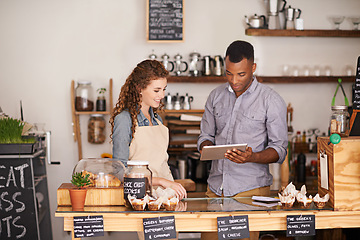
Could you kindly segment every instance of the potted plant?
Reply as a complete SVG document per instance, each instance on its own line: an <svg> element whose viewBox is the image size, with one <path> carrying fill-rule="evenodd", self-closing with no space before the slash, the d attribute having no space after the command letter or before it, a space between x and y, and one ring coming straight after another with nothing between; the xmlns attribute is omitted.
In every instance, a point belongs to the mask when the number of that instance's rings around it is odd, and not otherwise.
<svg viewBox="0 0 360 240"><path fill-rule="evenodd" d="M98 96L96 102L96 111L106 111L106 97L105 99L106 88L99 88L98 90L97 88Z"/></svg>
<svg viewBox="0 0 360 240"><path fill-rule="evenodd" d="M74 211L80 211L84 209L85 200L87 191L87 186L91 184L90 183L89 174L84 174L80 172L75 172L72 176L72 178L71 182L74 186L74 188L69 189L70 197L73 210Z"/></svg>
<svg viewBox="0 0 360 240"><path fill-rule="evenodd" d="M2 117L0 120L0 154L20 154L18 153L26 154L30 154L34 152L35 138L33 137L23 137L23 132L25 125L27 129L26 123L21 121L17 119L14 119L10 117Z"/></svg>

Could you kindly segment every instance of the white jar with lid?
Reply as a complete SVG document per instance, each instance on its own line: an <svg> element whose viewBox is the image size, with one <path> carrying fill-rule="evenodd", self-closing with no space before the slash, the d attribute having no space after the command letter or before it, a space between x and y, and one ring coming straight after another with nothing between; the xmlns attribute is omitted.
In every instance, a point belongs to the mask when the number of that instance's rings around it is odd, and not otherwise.
<svg viewBox="0 0 360 240"><path fill-rule="evenodd" d="M127 162L128 167L127 168L124 175L124 198L128 205L128 195L134 196L138 199L141 199L145 197L146 194L151 196L152 186L152 173L148 166L149 166L149 162L145 161L137 161L133 160Z"/></svg>
<svg viewBox="0 0 360 240"><path fill-rule="evenodd" d="M75 107L76 111L92 111L94 107L93 88L92 90L91 82L87 81L79 81L77 86L75 90Z"/></svg>
<svg viewBox="0 0 360 240"><path fill-rule="evenodd" d="M330 121L330 135L336 133L340 135L342 137L348 137L349 135L349 122L350 116L348 111L348 107L344 105L336 105L338 106L333 106L331 107L332 113Z"/></svg>

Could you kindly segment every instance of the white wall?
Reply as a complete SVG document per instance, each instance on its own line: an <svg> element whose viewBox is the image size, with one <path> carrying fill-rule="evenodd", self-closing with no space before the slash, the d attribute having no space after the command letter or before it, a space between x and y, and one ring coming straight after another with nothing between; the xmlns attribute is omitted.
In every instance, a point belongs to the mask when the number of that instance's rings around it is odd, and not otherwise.
<svg viewBox="0 0 360 240"><path fill-rule="evenodd" d="M149 55L153 48L158 57L166 52L172 57L179 52L186 60L190 52L196 50L203 55L223 54L228 44L237 39L247 40L254 44L259 68L257 73L263 75L280 75L283 64L305 66L330 65L335 75L341 74L345 65L350 65L355 68L356 60L360 53L360 38L264 37L253 37L245 35L244 15L265 14L265 8L262 0L247 1L243 0L185 0L185 41L181 43L150 43L146 41L145 12L145 0L64 0L60 1L38 0L27 1L15 0L10 1L0 0L0 107L10 116L20 118L19 103L22 99L25 120L31 123L41 122L46 123L46 129L52 131L52 157L54 161L61 161L61 166L48 166L51 208L52 216L56 208L56 189L64 182L69 182L72 170L77 161L77 147L72 135L70 100L70 84L72 79L92 81L94 89L101 87L107 87L109 78L114 78L114 103L125 79L135 65ZM288 102L294 106L294 130L301 130L316 127L325 132L327 130L331 100L337 83L324 84L270 84ZM300 1L288 0L288 4L302 9L305 29L329 29L333 27L327 17L332 14L342 14L346 16L359 14L360 0L306 0ZM168 91L173 94L177 92L183 94L187 92L194 97L193 108L203 108L207 95L217 84L169 84ZM86 132L87 116L81 116L84 157L97 157L103 152L111 152L110 143L95 147L86 142ZM55 239L69 238L62 230L62 220L52 218ZM351 84L345 84L346 94L351 98ZM350 29L351 25L346 19L340 28ZM339 95L336 102L343 103L343 97Z"/></svg>

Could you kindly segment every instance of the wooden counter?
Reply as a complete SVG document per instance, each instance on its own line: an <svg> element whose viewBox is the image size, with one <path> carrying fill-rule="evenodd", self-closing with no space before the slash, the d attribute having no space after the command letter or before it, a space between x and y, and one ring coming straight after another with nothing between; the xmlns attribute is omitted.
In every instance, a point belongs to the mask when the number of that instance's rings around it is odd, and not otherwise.
<svg viewBox="0 0 360 240"><path fill-rule="evenodd" d="M174 212L168 211L157 211L153 212L149 211L133 211L123 206L101 207L85 207L84 212L73 212L71 207L58 207L54 216L64 218L64 231L73 231L73 216L80 216L102 215L104 220L104 231L143 231L142 220L144 218L171 216L175 216L176 230L180 232L196 232L217 231L217 217L243 215L247 215L249 220L249 231L269 231L286 230L286 215L315 215L315 229L349 228L360 228L360 211L335 211L329 208L321 210L312 205L311 209L302 209L296 208L288 209L284 209L280 206L269 208L256 206L251 203L251 199L242 198L237 205L233 201L230 205L228 199L223 199L190 199L183 201L187 207L185 211L178 211ZM232 211L231 208L237 209Z"/></svg>

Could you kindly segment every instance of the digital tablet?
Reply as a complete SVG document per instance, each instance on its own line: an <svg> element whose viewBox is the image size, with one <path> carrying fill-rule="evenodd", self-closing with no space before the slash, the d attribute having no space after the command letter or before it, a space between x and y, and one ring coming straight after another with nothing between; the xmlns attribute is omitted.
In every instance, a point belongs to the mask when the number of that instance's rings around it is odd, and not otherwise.
<svg viewBox="0 0 360 240"><path fill-rule="evenodd" d="M202 149L202 153L200 159L201 160L213 160L224 159L224 155L228 149L229 150L230 150L235 148L240 150L241 151L245 151L247 147L247 144L234 144L230 145L220 145L208 146L204 146Z"/></svg>

